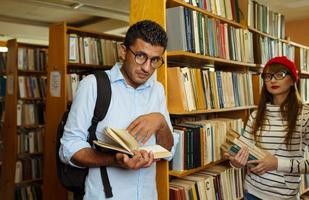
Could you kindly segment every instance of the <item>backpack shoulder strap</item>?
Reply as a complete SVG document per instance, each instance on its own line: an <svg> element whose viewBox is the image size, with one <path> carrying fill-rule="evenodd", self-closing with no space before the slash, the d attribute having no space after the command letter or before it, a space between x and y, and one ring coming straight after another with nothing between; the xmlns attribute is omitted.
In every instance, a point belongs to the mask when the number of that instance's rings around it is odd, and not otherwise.
<svg viewBox="0 0 309 200"><path fill-rule="evenodd" d="M97 140L96 134L95 134L98 122L102 121L105 117L107 113L110 104L111 98L111 85L108 76L105 71L99 71L94 74L96 78L97 84L97 96L96 103L93 116L91 123L91 125L88 130L89 134L88 141L92 147L93 144L93 140ZM110 198L113 197L112 189L110 184L109 179L106 168L105 166L101 166L100 169L102 182L103 184L105 196L106 198Z"/></svg>
<svg viewBox="0 0 309 200"><path fill-rule="evenodd" d="M89 134L88 141L91 145L92 147L93 141L97 139L95 133L97 126L98 122L102 121L106 115L110 104L111 98L111 87L109 78L105 71L99 71L94 74L96 78L97 84L97 96L96 103L93 116L91 123L91 125L88 130Z"/></svg>

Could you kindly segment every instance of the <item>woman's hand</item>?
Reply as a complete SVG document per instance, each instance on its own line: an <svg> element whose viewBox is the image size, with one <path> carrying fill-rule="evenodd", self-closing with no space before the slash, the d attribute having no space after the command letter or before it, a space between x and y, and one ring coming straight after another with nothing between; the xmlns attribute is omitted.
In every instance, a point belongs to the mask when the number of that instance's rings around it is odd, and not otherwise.
<svg viewBox="0 0 309 200"><path fill-rule="evenodd" d="M229 159L232 165L237 168L240 168L245 166L247 162L249 156L249 152L248 148L244 147L240 149L238 153L234 156L228 153L229 152L224 153L224 158L225 158Z"/></svg>
<svg viewBox="0 0 309 200"><path fill-rule="evenodd" d="M269 153L265 156L265 158L258 160L254 160L248 161L248 164L257 164L257 166L252 168L250 168L250 171L256 174L261 175L268 171L272 171L277 169L278 165L278 161L277 157Z"/></svg>

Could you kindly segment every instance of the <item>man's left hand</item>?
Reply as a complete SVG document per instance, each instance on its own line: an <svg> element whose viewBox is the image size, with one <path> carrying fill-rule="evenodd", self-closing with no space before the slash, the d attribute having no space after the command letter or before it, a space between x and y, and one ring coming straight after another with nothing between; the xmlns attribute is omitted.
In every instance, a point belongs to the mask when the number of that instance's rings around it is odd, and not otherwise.
<svg viewBox="0 0 309 200"><path fill-rule="evenodd" d="M130 134L136 138L136 140L144 144L145 143L149 140L149 138L163 126L164 120L165 120L163 115L160 113L152 113L148 114L142 115L137 118L129 125L127 129Z"/></svg>

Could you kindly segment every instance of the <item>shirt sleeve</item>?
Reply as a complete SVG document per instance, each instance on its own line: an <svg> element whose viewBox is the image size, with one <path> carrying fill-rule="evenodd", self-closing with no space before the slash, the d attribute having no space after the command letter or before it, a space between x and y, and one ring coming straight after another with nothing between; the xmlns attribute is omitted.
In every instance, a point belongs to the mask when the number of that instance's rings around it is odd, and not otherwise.
<svg viewBox="0 0 309 200"><path fill-rule="evenodd" d="M94 75L90 75L81 80L80 82L71 106L70 110L66 124L64 128L64 133L60 141L61 145L59 153L61 159L64 163L68 163L75 166L71 161L72 156L78 151L84 148L89 148L90 144L87 142L88 134L88 129L91 124L91 120L92 118L96 100L97 92L96 80Z"/></svg>
<svg viewBox="0 0 309 200"><path fill-rule="evenodd" d="M302 149L301 150L306 153L305 154L304 159L293 159L279 158L278 156L278 165L277 170L283 172L287 173L300 174L304 174L309 173L309 155L307 151L308 151L309 139L309 122L308 117L306 120L302 119L301 121L303 132L300 144L298 145L302 145Z"/></svg>

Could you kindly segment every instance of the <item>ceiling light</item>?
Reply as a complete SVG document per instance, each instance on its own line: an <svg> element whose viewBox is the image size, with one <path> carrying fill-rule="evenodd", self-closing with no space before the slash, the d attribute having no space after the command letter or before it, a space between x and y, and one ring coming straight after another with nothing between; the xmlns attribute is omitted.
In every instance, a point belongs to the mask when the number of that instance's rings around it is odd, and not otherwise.
<svg viewBox="0 0 309 200"><path fill-rule="evenodd" d="M8 50L8 48L6 47L0 47L0 52L7 52Z"/></svg>
<svg viewBox="0 0 309 200"><path fill-rule="evenodd" d="M72 9L74 9L75 10L80 8L81 7L85 5L81 3L74 3L73 5L72 3L72 7L71 5Z"/></svg>

